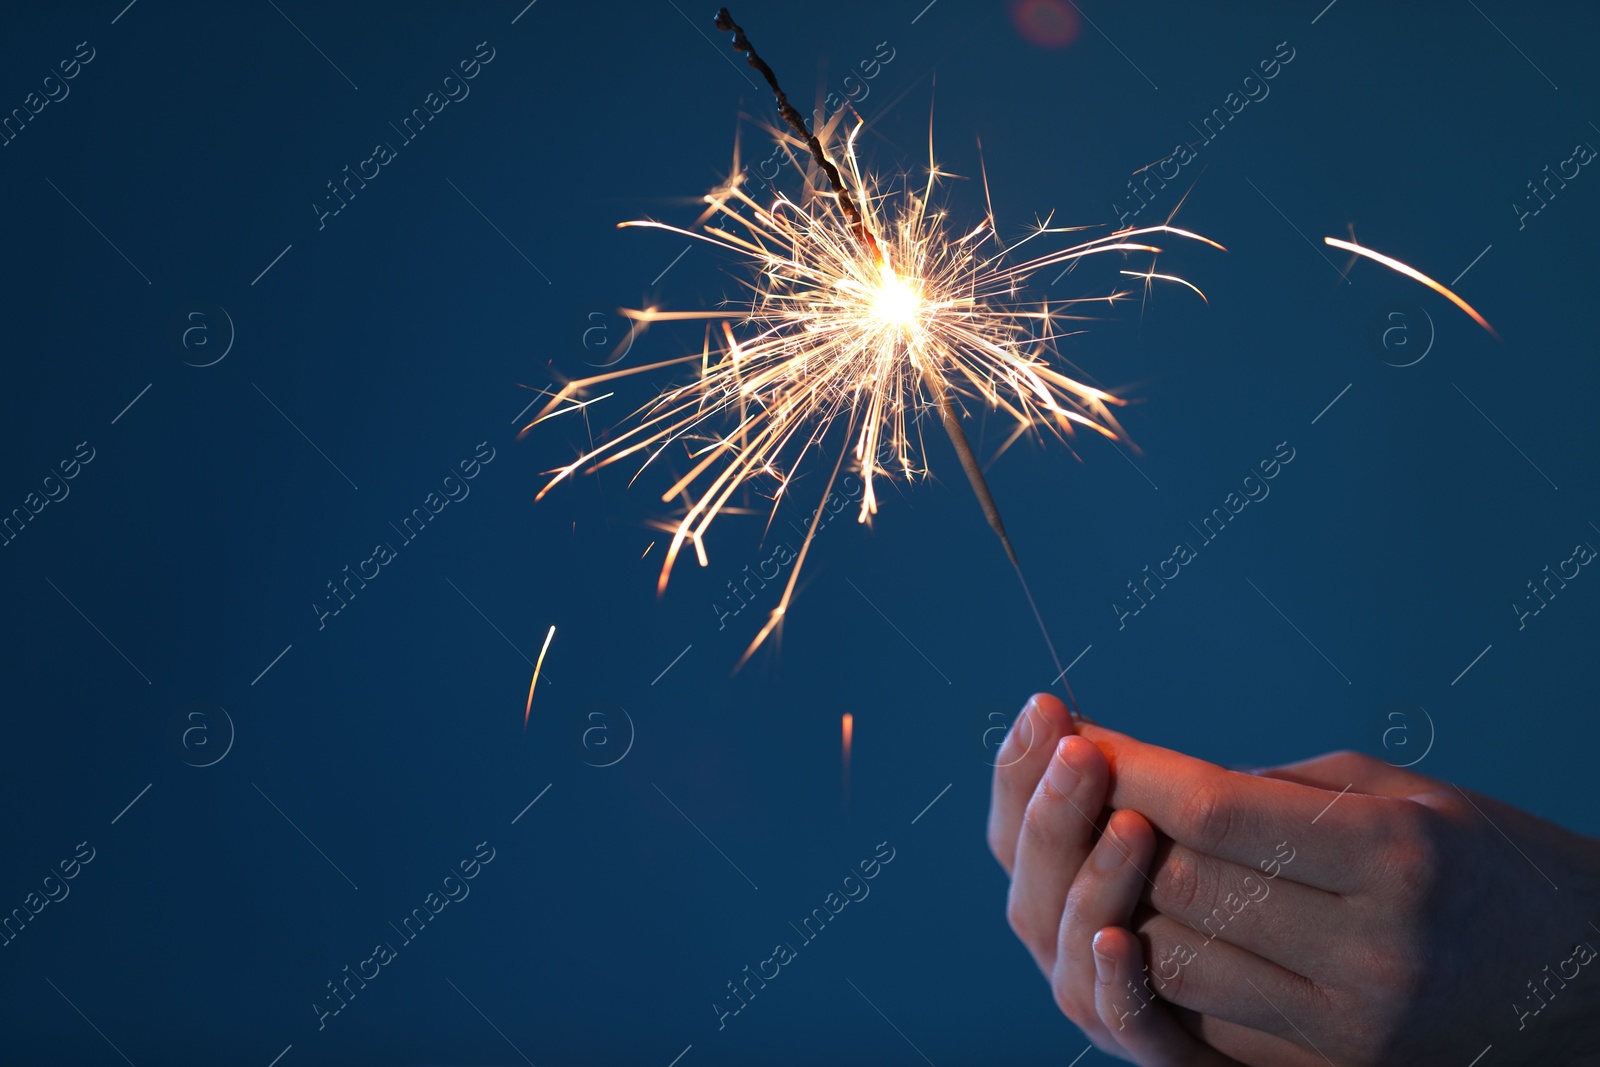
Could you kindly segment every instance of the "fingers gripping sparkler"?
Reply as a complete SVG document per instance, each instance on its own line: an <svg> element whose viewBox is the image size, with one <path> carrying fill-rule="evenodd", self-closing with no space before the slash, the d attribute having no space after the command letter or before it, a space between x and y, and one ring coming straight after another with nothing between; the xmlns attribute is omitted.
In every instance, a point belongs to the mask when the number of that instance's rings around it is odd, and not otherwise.
<svg viewBox="0 0 1600 1067"><path fill-rule="evenodd" d="M705 567L704 532L740 488L759 482L770 487L774 517L802 459L841 425L864 484L857 520L867 524L878 509L875 479L923 475L919 415L936 410L983 510L1015 568L1018 559L963 426L958 396L980 401L1017 423L1012 439L1049 432L1065 442L1083 427L1114 441L1127 439L1111 410L1127 401L1058 371L1055 343L1062 322L1084 318L1071 305L1127 298L1131 292L1024 304L1015 295L1033 273L1103 253L1161 252L1142 237L1161 234L1222 246L1169 224L1126 230L1020 261L1006 261L1013 250L1043 235L1071 232L1045 223L1007 248L995 233L993 213L961 237L947 231L945 211L930 208L938 168L930 156L926 187L885 185L861 170L854 152L860 121L843 140L839 164L822 147L844 116L813 132L725 8L715 22L771 87L782 116L828 182L797 203L781 193L765 206L744 192L736 153L730 179L705 197L707 208L692 230L647 220L621 224L666 229L750 258L760 270L747 301L734 310L695 312L623 311L641 327L656 321L699 318L708 324L701 353L566 383L523 432L547 416L571 410L587 390L620 377L698 361L699 378L656 396L635 412L630 425L552 473L539 498L576 472L639 456L643 473L675 442L688 447L692 465L660 497L688 502L663 558L658 590L662 592L680 551L688 544ZM817 526L814 517L777 606L739 661L741 666L783 621ZM826 500L847 458L841 448L821 497ZM1022 585L1042 631L1046 630L1025 579ZM737 337L728 319L751 329ZM713 321L722 343L712 350Z"/></svg>

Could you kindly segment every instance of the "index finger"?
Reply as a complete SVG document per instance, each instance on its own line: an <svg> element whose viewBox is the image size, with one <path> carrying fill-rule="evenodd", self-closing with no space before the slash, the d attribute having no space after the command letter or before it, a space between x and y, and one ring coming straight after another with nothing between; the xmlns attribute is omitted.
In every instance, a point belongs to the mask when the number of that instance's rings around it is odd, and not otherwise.
<svg viewBox="0 0 1600 1067"><path fill-rule="evenodd" d="M1231 770L1088 723L1080 723L1078 732L1101 748L1113 772L1109 807L1137 810L1160 832L1198 852L1334 893L1348 893L1365 886L1373 873L1366 868L1380 852L1381 824L1366 811L1371 798Z"/></svg>
<svg viewBox="0 0 1600 1067"><path fill-rule="evenodd" d="M1025 809L1061 739L1073 732L1071 713L1059 699L1049 694L1036 694L1029 701L1010 730L996 758L987 833L990 848L1009 877L1012 873Z"/></svg>

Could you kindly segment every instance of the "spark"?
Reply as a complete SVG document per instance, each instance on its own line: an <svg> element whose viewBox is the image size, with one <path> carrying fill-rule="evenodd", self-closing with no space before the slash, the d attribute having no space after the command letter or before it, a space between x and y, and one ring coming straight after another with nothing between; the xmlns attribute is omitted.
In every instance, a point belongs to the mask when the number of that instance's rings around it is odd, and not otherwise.
<svg viewBox="0 0 1600 1067"><path fill-rule="evenodd" d="M845 712L842 716L841 722L842 738L842 764L843 798L845 807L848 809L850 780L850 765L853 731L853 713Z"/></svg>
<svg viewBox="0 0 1600 1067"><path fill-rule="evenodd" d="M1191 290L1201 297L1204 302L1208 303L1203 292L1185 279L1174 275L1156 273L1153 268L1148 272L1137 272L1124 270L1119 272L1124 275L1144 279L1148 282L1153 279L1160 279L1173 282Z"/></svg>
<svg viewBox="0 0 1600 1067"><path fill-rule="evenodd" d="M641 554L640 558L641 560L653 549L655 542L651 541L646 548Z"/></svg>
<svg viewBox="0 0 1600 1067"><path fill-rule="evenodd" d="M610 397L615 393L606 393L586 401L576 403L570 407L548 412L536 418L524 428L524 432L545 419L585 408L589 405Z"/></svg>
<svg viewBox="0 0 1600 1067"><path fill-rule="evenodd" d="M933 160L931 121L926 183L905 175L885 180L862 168L856 146L863 122L844 130L845 108L813 134L724 8L717 27L735 30L734 46L767 78L790 130L772 130L797 156L808 151L814 164L798 201L777 190L763 203L746 192L736 146L729 178L703 197L704 210L689 227L644 218L618 224L680 234L749 260L748 294L729 309L701 311L623 310L638 325L690 319L705 323L700 352L565 383L523 432L603 384L627 376L697 363L697 376L648 400L600 444L553 471L536 500L570 477L628 459L639 463L635 480L681 443L691 463L660 495L662 501L686 500L663 555L656 592L662 595L685 544L706 567L705 533L719 515L737 513L732 501L742 489L759 489L771 502L769 527L809 455L837 453L820 497L826 501L843 469L859 475L864 485L856 520L866 525L877 512L882 480L926 478L924 418L938 418L1013 566L1017 559L961 422L971 404L999 414L1036 441L1050 435L1069 445L1079 430L1128 443L1113 411L1127 400L1070 375L1056 345L1066 323L1091 319L1074 305L1124 300L1131 292L1027 301L1018 296L1035 274L1103 254L1162 253L1159 237L1223 246L1169 223L1133 228L1023 258L1012 255L1022 245L1084 228L1050 226L1048 217L1009 247L997 233L992 206L976 226L956 230L935 197L936 179L948 176ZM823 509L817 509L780 598L735 668L741 667L786 618ZM1186 282L1151 270L1140 279Z"/></svg>
<svg viewBox="0 0 1600 1067"><path fill-rule="evenodd" d="M1326 244L1369 258L1421 283L1448 299L1467 314L1492 336L1499 340L1499 335L1483 316L1446 286L1398 260L1355 243L1331 237L1323 237Z"/></svg>
<svg viewBox="0 0 1600 1067"><path fill-rule="evenodd" d="M525 734L531 712L531 706L535 689L545 655L549 648L555 632L555 627L552 623L535 664L535 668L530 685L525 712L524 730Z"/></svg>

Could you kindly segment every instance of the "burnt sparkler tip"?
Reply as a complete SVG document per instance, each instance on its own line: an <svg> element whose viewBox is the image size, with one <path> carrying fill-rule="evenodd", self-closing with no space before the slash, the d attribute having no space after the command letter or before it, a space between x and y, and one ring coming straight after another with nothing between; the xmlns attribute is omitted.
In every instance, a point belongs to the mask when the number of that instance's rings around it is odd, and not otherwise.
<svg viewBox="0 0 1600 1067"><path fill-rule="evenodd" d="M819 139L800 112L791 105L771 68L758 54L742 28L734 21L726 6L718 10L714 23L719 32L733 32L732 48L745 55L747 65L761 73L773 93L780 115L796 134L805 142L814 161L825 174L858 240L868 249L877 265L882 266L886 261L883 251L865 221L836 165L829 159Z"/></svg>
<svg viewBox="0 0 1600 1067"><path fill-rule="evenodd" d="M714 26L719 31L734 34L733 46L737 51L748 52L754 51L742 28L733 18L727 7L721 7L714 18Z"/></svg>

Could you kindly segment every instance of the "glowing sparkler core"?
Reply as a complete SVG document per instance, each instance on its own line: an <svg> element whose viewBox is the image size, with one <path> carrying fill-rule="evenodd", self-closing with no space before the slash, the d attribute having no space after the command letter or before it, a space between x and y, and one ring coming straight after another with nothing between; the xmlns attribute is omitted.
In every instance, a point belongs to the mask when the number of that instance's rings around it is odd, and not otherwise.
<svg viewBox="0 0 1600 1067"><path fill-rule="evenodd" d="M881 268L882 280L872 304L873 316L884 324L910 333L924 311L920 290L914 281L899 277L886 262Z"/></svg>

